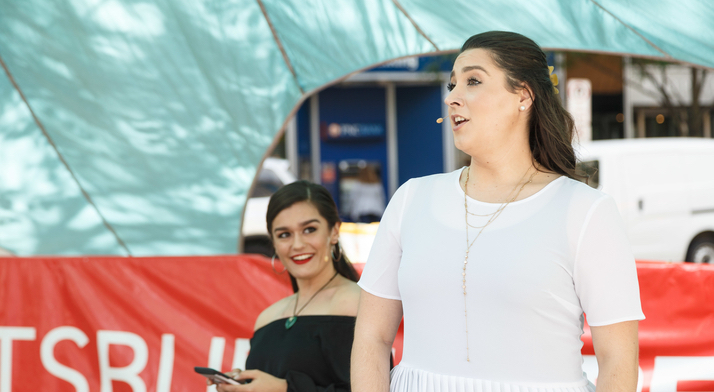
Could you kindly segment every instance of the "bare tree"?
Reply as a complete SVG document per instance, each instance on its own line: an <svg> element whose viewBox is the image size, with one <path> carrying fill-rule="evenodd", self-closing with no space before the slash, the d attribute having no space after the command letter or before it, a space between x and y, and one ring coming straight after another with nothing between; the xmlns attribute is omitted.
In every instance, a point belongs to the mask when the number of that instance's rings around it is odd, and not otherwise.
<svg viewBox="0 0 714 392"><path fill-rule="evenodd" d="M691 94L691 108L690 110L691 114L689 120L689 129L693 131L702 132L703 135L703 113L700 100L703 85L707 75L707 69L699 69L692 67L691 70L691 81L692 85Z"/></svg>
<svg viewBox="0 0 714 392"><path fill-rule="evenodd" d="M643 79L647 80L655 87L656 92L659 96L661 105L667 110L674 125L679 132L680 136L703 135L703 111L701 105L701 95L707 75L707 70L691 67L691 88L690 105L687 105L683 97L677 95L675 90L671 89L670 81L667 75L667 68L673 63L641 59L633 59L632 64L636 67ZM656 70L660 72L660 79L655 76ZM631 83L636 81L627 81ZM640 87L644 88L641 84Z"/></svg>

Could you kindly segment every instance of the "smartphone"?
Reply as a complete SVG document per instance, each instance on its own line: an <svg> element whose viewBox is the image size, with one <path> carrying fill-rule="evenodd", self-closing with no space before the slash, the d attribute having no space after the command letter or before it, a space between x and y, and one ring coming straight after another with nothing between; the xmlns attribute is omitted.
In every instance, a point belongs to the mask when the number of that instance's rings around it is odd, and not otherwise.
<svg viewBox="0 0 714 392"><path fill-rule="evenodd" d="M201 367L194 367L195 372L196 372L211 380L215 384L223 383L237 385L246 383L247 380L243 380L239 381L235 380L227 375L216 370L211 368Z"/></svg>

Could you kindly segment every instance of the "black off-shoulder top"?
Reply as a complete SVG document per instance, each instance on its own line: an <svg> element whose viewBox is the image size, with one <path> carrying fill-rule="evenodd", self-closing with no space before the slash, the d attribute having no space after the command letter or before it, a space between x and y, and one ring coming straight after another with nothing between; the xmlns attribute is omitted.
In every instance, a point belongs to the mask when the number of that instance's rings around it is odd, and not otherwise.
<svg viewBox="0 0 714 392"><path fill-rule="evenodd" d="M350 391L350 359L356 317L348 316L315 315L311 316L299 316L290 330L285 328L286 319L280 319L272 322L255 331L250 343L251 347L246 363L246 369L257 369L288 381L288 392L337 392Z"/></svg>

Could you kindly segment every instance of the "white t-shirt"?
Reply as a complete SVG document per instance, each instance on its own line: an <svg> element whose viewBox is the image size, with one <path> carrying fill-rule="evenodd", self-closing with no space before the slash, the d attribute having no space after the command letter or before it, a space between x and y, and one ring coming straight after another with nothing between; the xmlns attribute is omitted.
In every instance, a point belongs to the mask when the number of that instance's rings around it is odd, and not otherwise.
<svg viewBox="0 0 714 392"><path fill-rule="evenodd" d="M611 197L567 177L560 177L532 196L509 204L498 218L487 227L471 248L466 275L470 361L466 361L465 315L462 275L466 246L464 193L459 184L460 171L412 179L398 189L385 211L359 284L365 291L380 297L402 301L405 321L403 359L392 375L393 391L396 372L403 390L440 390L416 386L440 376L444 385L479 382L482 390L514 384L525 390L534 387L551 387L555 390L590 390L582 371L581 339L584 311L591 326L599 326L630 320L644 319L640 303L636 267L616 205ZM501 204L486 203L468 198L468 211L482 215L494 212ZM471 215L469 222L475 226L482 226L486 218ZM469 238L473 239L480 229L470 227ZM451 387L442 390L465 390Z"/></svg>

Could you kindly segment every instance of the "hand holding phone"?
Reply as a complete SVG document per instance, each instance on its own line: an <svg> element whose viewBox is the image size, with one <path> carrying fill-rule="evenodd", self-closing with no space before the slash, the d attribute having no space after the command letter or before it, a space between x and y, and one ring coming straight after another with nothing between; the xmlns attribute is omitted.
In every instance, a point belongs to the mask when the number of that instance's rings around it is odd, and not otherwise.
<svg viewBox="0 0 714 392"><path fill-rule="evenodd" d="M238 381L223 373L211 368L201 367L194 367L195 372L199 373L210 380L215 384L225 383L235 385L243 384L247 382L247 380Z"/></svg>

